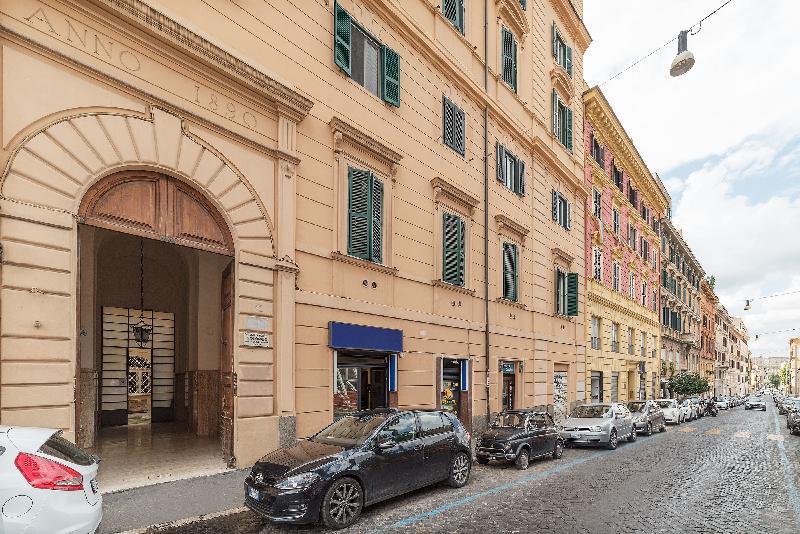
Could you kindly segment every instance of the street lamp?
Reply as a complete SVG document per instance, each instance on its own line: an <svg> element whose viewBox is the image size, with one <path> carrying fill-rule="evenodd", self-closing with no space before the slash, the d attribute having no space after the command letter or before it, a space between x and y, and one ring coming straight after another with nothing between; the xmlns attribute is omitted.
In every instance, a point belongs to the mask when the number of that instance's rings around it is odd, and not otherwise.
<svg viewBox="0 0 800 534"><path fill-rule="evenodd" d="M684 30L679 32L678 41L678 53L672 62L670 69L670 74L673 78L687 73L695 65L695 59L693 53L688 50L688 40L689 30Z"/></svg>
<svg viewBox="0 0 800 534"><path fill-rule="evenodd" d="M750 300L748 298L746 301L746 304L744 308L744 311L749 311L751 308Z"/></svg>

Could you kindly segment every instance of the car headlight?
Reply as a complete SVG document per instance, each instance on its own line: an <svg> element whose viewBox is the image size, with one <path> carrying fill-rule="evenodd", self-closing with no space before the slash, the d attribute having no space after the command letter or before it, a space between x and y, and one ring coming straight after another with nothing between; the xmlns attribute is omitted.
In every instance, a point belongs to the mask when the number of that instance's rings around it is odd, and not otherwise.
<svg viewBox="0 0 800 534"><path fill-rule="evenodd" d="M595 432L599 432L602 430L601 426L592 426L591 428L590 426L590 431Z"/></svg>
<svg viewBox="0 0 800 534"><path fill-rule="evenodd" d="M313 472L308 472L292 476L274 483L274 487L278 489L292 490L295 489L304 489L309 487L320 478L318 474Z"/></svg>

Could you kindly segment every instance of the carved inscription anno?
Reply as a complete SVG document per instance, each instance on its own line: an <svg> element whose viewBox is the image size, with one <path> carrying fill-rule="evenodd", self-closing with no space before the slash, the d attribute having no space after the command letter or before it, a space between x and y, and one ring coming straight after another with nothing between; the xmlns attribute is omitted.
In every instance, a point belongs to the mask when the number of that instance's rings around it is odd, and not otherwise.
<svg viewBox="0 0 800 534"><path fill-rule="evenodd" d="M43 8L39 7L31 15L23 18L29 25L46 32L75 47L92 54L105 61L116 65L130 72L138 72L141 68L141 62L137 54L105 35L65 15L59 13L51 14L59 17L49 16Z"/></svg>

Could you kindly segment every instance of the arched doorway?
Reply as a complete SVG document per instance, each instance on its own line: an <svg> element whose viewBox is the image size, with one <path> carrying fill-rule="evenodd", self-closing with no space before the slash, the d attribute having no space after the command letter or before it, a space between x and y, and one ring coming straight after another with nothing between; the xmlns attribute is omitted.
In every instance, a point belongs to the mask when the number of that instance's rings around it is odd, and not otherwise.
<svg viewBox="0 0 800 534"><path fill-rule="evenodd" d="M178 179L160 173L136 170L118 173L100 180L85 193L79 209L79 255L80 273L79 324L83 324L79 342L79 384L77 418L80 444L94 448L105 460L100 479L106 490L223 469L233 455L233 363L232 359L233 243L226 221L201 193ZM92 384L88 387L85 372L91 372Z"/></svg>

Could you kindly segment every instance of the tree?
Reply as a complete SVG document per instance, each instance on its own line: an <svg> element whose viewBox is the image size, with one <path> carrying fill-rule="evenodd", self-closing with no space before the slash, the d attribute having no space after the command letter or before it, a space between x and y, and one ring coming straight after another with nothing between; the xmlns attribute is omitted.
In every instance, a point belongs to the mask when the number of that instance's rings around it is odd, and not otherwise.
<svg viewBox="0 0 800 534"><path fill-rule="evenodd" d="M781 381L779 375L776 373L771 373L769 376L769 381L771 385L775 388L779 387Z"/></svg>
<svg viewBox="0 0 800 534"><path fill-rule="evenodd" d="M716 281L715 276L712 275L707 278L708 284L712 290L714 290Z"/></svg>
<svg viewBox="0 0 800 534"><path fill-rule="evenodd" d="M711 386L708 380L697 373L690 373L682 372L671 377L668 382L668 388L673 392L681 396L689 396L704 393L710 390Z"/></svg>

